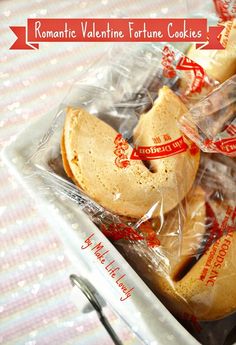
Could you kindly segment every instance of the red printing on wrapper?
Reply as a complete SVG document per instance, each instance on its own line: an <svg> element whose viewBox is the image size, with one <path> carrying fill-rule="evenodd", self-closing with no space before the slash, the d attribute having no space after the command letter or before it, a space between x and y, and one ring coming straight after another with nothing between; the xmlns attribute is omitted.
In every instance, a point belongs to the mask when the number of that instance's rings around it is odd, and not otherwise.
<svg viewBox="0 0 236 345"><path fill-rule="evenodd" d="M200 150L197 145L193 142L192 142L190 146L189 151L192 156L194 156L199 153Z"/></svg>
<svg viewBox="0 0 236 345"><path fill-rule="evenodd" d="M227 129L225 129L228 134L233 137L235 135L236 137L236 125L232 124L229 125L225 128Z"/></svg>
<svg viewBox="0 0 236 345"><path fill-rule="evenodd" d="M200 93L205 83L204 77L205 79L205 73L203 68L199 65L190 59L185 56L183 56L179 61L176 67L177 70L180 70L193 71L193 78L189 91L186 91L185 94L192 93Z"/></svg>
<svg viewBox="0 0 236 345"><path fill-rule="evenodd" d="M218 152L224 153L225 155L234 156L232 157L236 156L236 137L232 137L234 138L224 138L217 141L214 141L210 139L206 139L204 142L204 145L208 148L210 148Z"/></svg>
<svg viewBox="0 0 236 345"><path fill-rule="evenodd" d="M162 61L161 63L163 67L163 76L166 78L174 78L176 75L176 73L173 63L175 59L175 52L171 50L170 49L168 46L165 46L162 51Z"/></svg>
<svg viewBox="0 0 236 345"><path fill-rule="evenodd" d="M160 242L155 232L152 228L151 224L147 222L140 225L139 229L142 234L141 234L136 230L134 228L123 223L114 223L107 226L103 224L101 226L101 230L106 237L113 241L117 241L122 239L125 240L134 241L138 241L142 240L146 241L148 247L155 247L160 245Z"/></svg>
<svg viewBox="0 0 236 345"><path fill-rule="evenodd" d="M168 143L162 145L150 146L142 146L134 148L130 157L130 159L137 160L151 160L163 158L178 154L184 152L188 149L188 145L184 142L184 140L182 136L181 137L175 140Z"/></svg>
<svg viewBox="0 0 236 345"><path fill-rule="evenodd" d="M122 136L121 134L117 134L117 135L114 141L115 145L115 148L114 153L117 157L115 160L115 164L120 168L125 168L130 165L130 162L126 153L125 153L129 146L127 142Z"/></svg>
<svg viewBox="0 0 236 345"><path fill-rule="evenodd" d="M160 135L162 136L157 136L151 139L153 140L154 144L161 144L164 140L164 142L171 141L172 139L169 134L165 133L167 134Z"/></svg>
<svg viewBox="0 0 236 345"><path fill-rule="evenodd" d="M130 164L130 160L152 160L164 158L175 155L179 154L186 151L189 147L184 140L183 136L182 136L175 140L171 141L171 137L167 134L162 135L164 141L168 143L152 146L140 146L133 148L132 152L129 158L126 152L128 150L129 146L126 140L122 136L121 134L117 134L116 138L115 138L114 142L116 146L115 147L114 153L117 157L115 159L115 163L117 167L122 168L127 168ZM194 155L199 151L195 144L191 144L190 149L190 154ZM153 141L156 143L162 142L161 136L153 138Z"/></svg>
<svg viewBox="0 0 236 345"><path fill-rule="evenodd" d="M213 0L215 5L216 11L219 16L218 26L222 26L222 24L225 28L224 33L225 34L221 36L221 40L220 40L223 47L226 48L229 38L230 32L232 28L233 24L233 19L236 18L236 4L235 0Z"/></svg>
<svg viewBox="0 0 236 345"><path fill-rule="evenodd" d="M152 225L150 221L145 221L147 222L142 223L139 228L142 233L145 234L145 238L147 242L148 247L154 248L155 247L160 246L160 241L158 238L156 233L153 229Z"/></svg>
<svg viewBox="0 0 236 345"><path fill-rule="evenodd" d="M225 28L223 32L222 31L221 39L221 43L224 48L228 47L227 46L227 45L229 38L230 33L233 25L233 21L229 21L225 22L222 23L220 21L218 24L219 26L223 25Z"/></svg>
<svg viewBox="0 0 236 345"><path fill-rule="evenodd" d="M211 240L218 238L214 243L210 250L211 243L207 243L204 255L207 255L207 259L204 267L200 275L200 280L204 282L206 286L214 286L216 279L218 278L219 272L222 266L228 251L231 245L233 232L235 231L235 227L228 225L230 218L234 223L236 212L236 206L234 209L230 206L228 206L224 219L222 223L220 228L214 216L213 217L213 227L210 236ZM220 241L220 235L226 232L226 235L222 244Z"/></svg>
<svg viewBox="0 0 236 345"><path fill-rule="evenodd" d="M199 65L190 59L185 56L183 56L182 55L175 68L174 63L176 59L175 52L171 50L168 46L165 46L162 51L162 59L161 63L163 67L163 76L166 78L172 78L176 77L176 70L192 71L193 73L192 79L190 87L185 93L186 95L190 93L200 93L205 83L205 73L203 68Z"/></svg>
<svg viewBox="0 0 236 345"><path fill-rule="evenodd" d="M213 0L215 5L216 10L222 22L228 21L236 17L236 4L234 0Z"/></svg>
<svg viewBox="0 0 236 345"><path fill-rule="evenodd" d="M217 148L222 152L223 152L227 154L235 154L236 156L236 138L225 138L227 139L222 139L214 143Z"/></svg>
<svg viewBox="0 0 236 345"><path fill-rule="evenodd" d="M107 226L106 227L103 223L101 226L101 230L106 237L113 241L116 241L122 239L129 240L133 241L144 240L145 238L139 234L136 230L131 227L126 225L127 224L119 223L114 223Z"/></svg>

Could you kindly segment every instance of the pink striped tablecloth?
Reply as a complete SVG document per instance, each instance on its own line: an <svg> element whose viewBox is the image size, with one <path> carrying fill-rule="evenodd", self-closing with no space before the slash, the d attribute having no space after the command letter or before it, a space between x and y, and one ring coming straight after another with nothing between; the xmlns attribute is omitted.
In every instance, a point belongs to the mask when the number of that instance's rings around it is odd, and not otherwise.
<svg viewBox="0 0 236 345"><path fill-rule="evenodd" d="M74 344L100 344L105 345L113 344L100 324L94 313L82 314L70 299L71 286L67 276L72 264L67 257L62 244L43 217L37 211L37 200L33 200L25 193L24 189L0 159L0 343L6 345L15 344L19 345ZM128 0L73 0L55 1L49 0L7 1L1 0L0 5L0 110L0 149L10 142L24 128L29 125L34 118L38 118L59 104L72 84L79 78L79 73L85 70L87 65L97 59L104 51L106 44L42 43L38 51L13 51L8 49L16 38L9 28L10 25L26 25L26 18L49 17L117 17L121 16L132 17L176 17L177 12L182 17L188 17L190 1L180 0ZM109 311L109 317L120 336L124 344L137 344L137 340L128 330L123 328L114 314Z"/></svg>

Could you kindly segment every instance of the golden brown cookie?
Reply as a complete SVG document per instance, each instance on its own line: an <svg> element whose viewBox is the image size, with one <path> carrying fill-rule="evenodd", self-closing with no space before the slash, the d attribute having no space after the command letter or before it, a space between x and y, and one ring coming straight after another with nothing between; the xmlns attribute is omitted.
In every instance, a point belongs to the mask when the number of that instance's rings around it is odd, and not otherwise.
<svg viewBox="0 0 236 345"><path fill-rule="evenodd" d="M185 313L192 315L199 320L215 320L226 316L236 310L236 267L234 256L236 249L236 236L235 227L229 227L219 239L213 241L206 247L207 242L202 242L206 231L205 223L206 217L205 194L202 188L198 187L186 196L186 205L179 206L166 215L163 220L163 225L158 236L161 245L156 248L148 248L146 244L134 243L119 243L118 248L146 282L172 312L180 317ZM222 209L224 219L227 208L217 208L219 214L218 221L222 220Z"/></svg>
<svg viewBox="0 0 236 345"><path fill-rule="evenodd" d="M161 207L164 213L174 208L184 197L192 186L199 164L199 152L191 153L191 144L185 151L173 156L159 159L155 162L156 172L152 172L145 166L141 160L130 160L130 165L122 169L115 165L114 141L118 133L106 123L82 109L69 108L67 112L61 146L64 168L70 178L92 198L106 208L116 214L133 218L140 218L156 204L156 208L152 209L152 216L158 215ZM169 132L173 133L173 139L181 135L177 122L180 115L186 110L181 100L171 91L165 87L160 91L158 100L154 106L147 114L143 115L140 120L147 137L152 137L156 134ZM131 157L132 149L129 145L126 154ZM145 145L149 141L142 136L141 143ZM150 122L150 130L148 134L149 120Z"/></svg>

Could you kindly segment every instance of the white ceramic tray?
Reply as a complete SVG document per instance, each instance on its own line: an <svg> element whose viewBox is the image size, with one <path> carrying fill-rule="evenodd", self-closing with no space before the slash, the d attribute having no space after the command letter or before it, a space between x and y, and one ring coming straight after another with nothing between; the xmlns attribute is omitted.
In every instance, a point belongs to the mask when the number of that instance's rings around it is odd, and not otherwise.
<svg viewBox="0 0 236 345"><path fill-rule="evenodd" d="M45 132L55 113L52 112L34 122L26 129L17 136L14 142L7 146L2 153L4 161L10 166L16 177L24 187L26 192L30 194L36 200L40 212L52 226L52 228L60 238L64 245L64 250L75 267L78 267L80 273L92 283L106 302L125 322L141 341L144 344L153 345L157 344L166 345L185 345L200 344L197 340L187 332L150 290L110 242L105 237L100 231L79 208L78 205L67 199L54 195L52 189L45 189L43 178L31 172L31 177L29 175L31 169L30 165L26 174L25 164ZM119 274L117 278L124 274L123 281L128 287L133 288L131 296L124 301L119 300L125 297L115 279L111 278L104 265L100 262L89 248L82 250L81 247L87 238L93 234L92 240L94 244L102 242L104 248L110 252L106 255L106 263L113 262L114 267L120 267ZM78 272L70 272L75 274Z"/></svg>

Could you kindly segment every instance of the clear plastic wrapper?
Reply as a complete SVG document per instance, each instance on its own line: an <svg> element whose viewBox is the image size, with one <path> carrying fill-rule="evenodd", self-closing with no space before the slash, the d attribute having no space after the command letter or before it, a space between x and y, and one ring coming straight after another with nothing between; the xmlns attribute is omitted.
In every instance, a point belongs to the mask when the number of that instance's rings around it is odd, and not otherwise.
<svg viewBox="0 0 236 345"><path fill-rule="evenodd" d="M211 1L207 1L203 2L202 6L197 13L194 14L194 17L207 18L210 26L218 26L222 28L220 36L220 41L224 49L207 49L206 45L203 49L197 49L196 44L192 44L186 53L188 57L203 67L208 75L221 83L233 76L236 72L236 4L235 0L215 0Z"/></svg>
<svg viewBox="0 0 236 345"><path fill-rule="evenodd" d="M203 49L196 49L195 45L190 46L192 47L187 51L187 56L194 61L199 64L205 69L209 76L217 80L221 83L233 76L236 72L236 19L232 19L225 22L222 22L219 18L218 25L222 28L221 37L220 41L224 49L215 50Z"/></svg>
<svg viewBox="0 0 236 345"><path fill-rule="evenodd" d="M190 138L205 152L218 152L235 158L236 152L235 96L236 50L236 4L234 0L214 0L215 14L211 12L207 6L201 9L201 13L197 13L202 17L207 17L211 25L217 25L222 27L220 40L224 49L220 50L197 49L194 44L187 50L187 56L203 67L209 76L224 84L220 87L208 97L191 109L189 113L182 118L181 122L184 133Z"/></svg>
<svg viewBox="0 0 236 345"><path fill-rule="evenodd" d="M235 282L236 269L232 254L235 247L235 180L227 163L216 162L207 157L202 158L200 167L200 151L196 145L182 133L179 127L180 117L195 103L216 86L215 82L206 75L205 71L171 46L164 45L137 45L133 48L128 45L118 54L115 48L111 49L105 61L90 69L88 76L84 75L59 107L54 120L31 159L35 167L35 172L45 177L45 186L74 200L123 254L141 276L177 317L190 327L193 317L196 322L214 320L225 317L234 312L236 296L233 290ZM214 275L214 264L222 245L226 253L218 273ZM223 290L227 297L232 292L227 302L220 297ZM209 259L213 246L217 246L213 258ZM229 277L228 282L221 277ZM212 331L207 329L205 335Z"/></svg>
<svg viewBox="0 0 236 345"><path fill-rule="evenodd" d="M192 189L185 199L172 211L163 216L162 222L158 217L140 225L140 229L143 234L155 233L158 241L152 246L147 246L143 241L135 241L128 243L122 239L115 241L116 246L145 281L163 302L194 335L202 344L223 344L236 322L235 312L236 304L235 288L236 274L236 266L234 260L236 241L236 214L235 167L230 167L229 157L224 163L212 159L208 156L203 156L196 180Z"/></svg>
<svg viewBox="0 0 236 345"><path fill-rule="evenodd" d="M189 112L184 115L181 119L181 127L184 133L190 138L205 152L217 152L234 157L236 156L236 76L234 76L218 87L212 93L192 107Z"/></svg>

